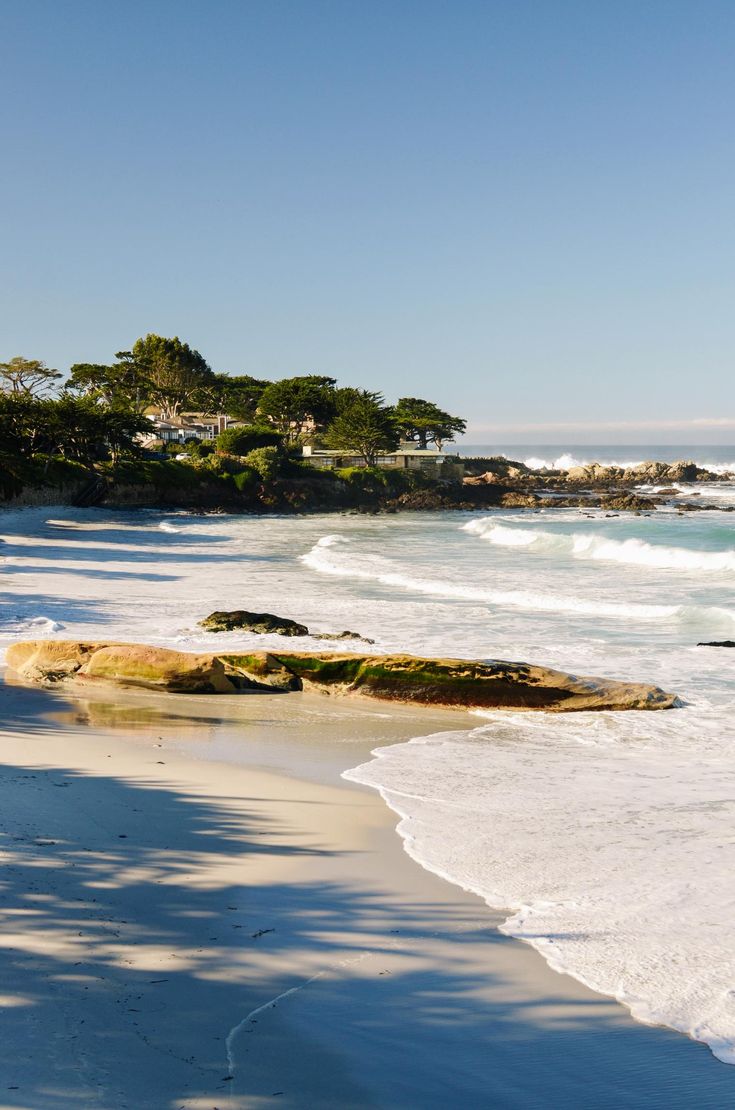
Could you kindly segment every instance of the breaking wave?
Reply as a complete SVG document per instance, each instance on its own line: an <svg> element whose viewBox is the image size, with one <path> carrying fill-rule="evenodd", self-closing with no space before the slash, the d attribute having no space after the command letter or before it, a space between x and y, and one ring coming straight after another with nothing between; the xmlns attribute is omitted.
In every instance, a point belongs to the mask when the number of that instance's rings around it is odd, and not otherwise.
<svg viewBox="0 0 735 1110"><path fill-rule="evenodd" d="M526 457L521 461L532 470L563 471L580 466L587 466L597 462L607 466L616 466L625 469L637 466L654 457L658 457L654 450L646 456L642 455L635 457L603 458L592 455L577 456L569 452L564 452L558 456L541 456L531 455ZM735 473L735 461L726 463L718 462L711 462L706 459L697 459L695 464L715 474L726 474ZM689 458L685 450L681 457ZM511 458L506 452L502 457Z"/></svg>
<svg viewBox="0 0 735 1110"><path fill-rule="evenodd" d="M61 631L65 628L64 624L43 616L22 619L17 622L19 627L35 633L46 633L50 634Z"/></svg>
<svg viewBox="0 0 735 1110"><path fill-rule="evenodd" d="M527 590L500 590L462 584L441 579L420 577L396 571L390 561L381 556L369 555L344 549L351 541L338 534L332 534L321 538L308 553L300 556L303 563L321 574L371 581L441 598L456 598L497 606L544 612L568 612L587 617L602 617L625 621L635 620L646 621L696 620L703 617L718 623L735 621L735 612L718 607L674 606L609 602ZM504 529L515 536L533 536L541 533L521 532Z"/></svg>
<svg viewBox="0 0 735 1110"><path fill-rule="evenodd" d="M577 532L566 534L526 528L515 528L496 523L493 518L482 518L463 524L462 529L498 546L509 547L523 547L537 552L562 553L576 558L606 561L645 567L692 572L701 571L719 573L735 572L735 550L706 551L652 544L636 538L613 540L593 533Z"/></svg>

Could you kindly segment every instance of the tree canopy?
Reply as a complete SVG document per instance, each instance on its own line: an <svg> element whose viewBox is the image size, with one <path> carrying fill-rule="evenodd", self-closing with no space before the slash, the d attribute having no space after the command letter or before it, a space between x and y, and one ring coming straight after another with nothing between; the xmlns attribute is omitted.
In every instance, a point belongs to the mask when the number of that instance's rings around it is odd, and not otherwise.
<svg viewBox="0 0 735 1110"><path fill-rule="evenodd" d="M137 451L136 438L138 434L150 429L150 422L130 409L105 406L88 397L75 397L67 393L56 399L34 397L28 394L0 394L0 447L19 456L30 457L37 454L58 455L83 461L93 461L111 454L113 458L121 454L133 454Z"/></svg>
<svg viewBox="0 0 735 1110"><path fill-rule="evenodd" d="M149 402L147 380L143 371L132 359L118 361L110 365L103 364L75 363L70 369L70 375L64 387L66 391L97 399L109 405L125 406L137 410L142 410Z"/></svg>
<svg viewBox="0 0 735 1110"><path fill-rule="evenodd" d="M175 417L189 405L193 405L198 394L202 398L205 390L213 385L214 374L203 356L177 337L167 338L150 333L134 343L132 351L118 352L116 358L128 365L133 373L140 373L145 383L149 402L158 407L164 420Z"/></svg>
<svg viewBox="0 0 735 1110"><path fill-rule="evenodd" d="M211 383L205 387L203 394L203 410L212 413L224 413L235 419L251 422L255 421L259 401L265 389L270 383L249 375L234 375L219 373L213 375Z"/></svg>
<svg viewBox="0 0 735 1110"><path fill-rule="evenodd" d="M453 441L456 435L463 434L466 428L466 421L445 412L432 402L418 398L400 398L393 411L395 423L404 439L417 443L420 449L425 449L432 443L441 451L444 443Z"/></svg>
<svg viewBox="0 0 735 1110"><path fill-rule="evenodd" d="M267 385L260 398L258 408L260 415L270 420L289 442L299 441L307 430L317 430L327 425L335 412L335 379L327 376L317 375L306 375L278 380Z"/></svg>
<svg viewBox="0 0 735 1110"><path fill-rule="evenodd" d="M14 394L24 394L30 396L40 396L52 389L63 376L57 369L48 368L43 361L24 358L20 356L15 356L8 361L0 364L0 387L6 392Z"/></svg>
<svg viewBox="0 0 735 1110"><path fill-rule="evenodd" d="M307 373L270 382L247 374L214 373L203 356L179 337L166 337L151 333L136 340L131 350L118 352L110 363L75 362L61 388L62 374L39 360L17 356L0 364L0 452L4 459L59 456L86 463L141 451L141 442L151 439L151 423L143 414L149 406L157 408L164 420L175 418L185 411L211 416L223 413L245 426L230 426L217 437L214 463L226 465L228 454L244 458L254 452L270 475L274 459L289 460L289 446L312 441L361 456L372 466L381 454L395 451L401 436L423 448L433 444L439 449L465 430L465 421L420 398L403 398L391 409L380 393L362 388L338 388L335 377ZM215 442L201 444L200 456L215 451Z"/></svg>
<svg viewBox="0 0 735 1110"><path fill-rule="evenodd" d="M337 391L336 404L337 414L330 424L324 437L326 444L336 450L347 450L362 455L369 466L374 466L380 454L394 450L399 442L391 408L385 405L383 396L376 392L351 388Z"/></svg>

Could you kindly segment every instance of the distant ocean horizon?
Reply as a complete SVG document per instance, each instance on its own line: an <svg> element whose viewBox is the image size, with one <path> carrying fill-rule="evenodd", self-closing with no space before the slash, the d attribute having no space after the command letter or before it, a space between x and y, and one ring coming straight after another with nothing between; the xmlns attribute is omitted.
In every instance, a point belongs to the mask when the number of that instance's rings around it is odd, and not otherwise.
<svg viewBox="0 0 735 1110"><path fill-rule="evenodd" d="M571 466L597 462L604 464L631 465L644 461L653 460L664 462L674 462L680 460L694 461L697 465L714 470L735 470L735 445L649 444L630 445L588 444L504 444L501 440L493 443L462 443L453 448L460 456L473 456L480 457L503 456L536 468L563 469Z"/></svg>

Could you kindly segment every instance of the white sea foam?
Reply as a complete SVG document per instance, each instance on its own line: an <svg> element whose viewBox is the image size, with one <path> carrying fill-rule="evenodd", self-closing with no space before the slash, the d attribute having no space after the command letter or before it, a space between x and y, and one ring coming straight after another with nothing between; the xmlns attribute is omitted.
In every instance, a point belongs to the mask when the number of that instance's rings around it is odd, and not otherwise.
<svg viewBox="0 0 735 1110"><path fill-rule="evenodd" d="M456 598L495 606L542 612L571 613L586 617L601 617L624 621L694 621L708 620L718 625L735 621L735 610L712 606L701 609L695 606L644 604L632 602L607 602L598 598L592 599L523 589L505 590L463 584L455 580L431 579L394 570L389 560L379 556L344 550L350 540L338 534L331 534L321 538L310 551L301 557L303 563L322 574L375 582L413 592L443 598ZM499 532L510 537L507 546L531 545L546 534L529 531L518 531L496 526ZM560 540L559 548L564 548L563 537L552 537Z"/></svg>
<svg viewBox="0 0 735 1110"><path fill-rule="evenodd" d="M523 527L513 528L497 524L494 518L489 517L471 521L462 526L463 530L472 533L497 546L516 547L521 546L539 552L567 553L576 558L600 560L646 567L694 572L701 571L727 573L735 571L735 550L706 551L652 544L635 537L622 540L611 539L605 535L582 532L568 533L544 531Z"/></svg>
<svg viewBox="0 0 735 1110"><path fill-rule="evenodd" d="M525 457L522 461L530 468L534 470L548 470L565 471L575 467L591 465L596 462L606 466L615 466L625 469L637 466L657 456L653 447L647 458L640 456L635 457L603 458L596 457L594 452L579 457L569 452L564 452L557 456L542 456L532 455ZM696 465L715 474L735 474L735 461L730 463L714 463L704 460L696 462ZM681 458L689 458L685 447ZM512 460L512 456L507 454L501 456Z"/></svg>
<svg viewBox="0 0 735 1110"><path fill-rule="evenodd" d="M178 533L182 530L168 521L161 521L158 528L162 531L170 533Z"/></svg>
<svg viewBox="0 0 735 1110"><path fill-rule="evenodd" d="M43 616L36 617L18 621L17 624L29 632L51 634L63 630L65 626L61 623Z"/></svg>
<svg viewBox="0 0 735 1110"><path fill-rule="evenodd" d="M686 731L678 728L675 714L631 722L628 714L581 715L572 722L541 713L530 719L496 712L494 722L468 733L446 733L375 751L374 761L347 772L344 777L376 787L402 819L399 828L408 852L426 868L483 897L493 907L512 911L502 930L529 942L556 968L625 1003L639 1021L668 1025L708 1044L719 1059L735 1064L735 970L732 874L735 867L735 766L713 737L717 723L697 708L678 712L698 716L699 752L695 752Z"/></svg>
<svg viewBox="0 0 735 1110"><path fill-rule="evenodd" d="M566 471L575 467L589 465L597 460L591 457L578 458L569 453L564 453L555 458L546 458L535 456L529 456L523 460L526 466L533 470L549 470ZM603 465L617 466L626 468L638 465L645 460L639 459L609 462Z"/></svg>

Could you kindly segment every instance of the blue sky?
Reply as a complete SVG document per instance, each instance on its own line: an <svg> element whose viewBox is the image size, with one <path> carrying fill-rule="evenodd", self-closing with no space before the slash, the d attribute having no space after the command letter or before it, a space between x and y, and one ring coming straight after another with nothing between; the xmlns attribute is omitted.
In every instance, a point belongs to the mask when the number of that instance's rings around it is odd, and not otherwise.
<svg viewBox="0 0 735 1110"><path fill-rule="evenodd" d="M0 0L2 67L0 208L0 359L19 353L64 368L76 360L104 361L148 331L179 335L203 352L215 369L271 377L318 371L398 395L428 396L470 421L470 439L492 442L735 442L734 365L735 3L712 0L546 0L501 2L378 0L124 0Z"/></svg>

